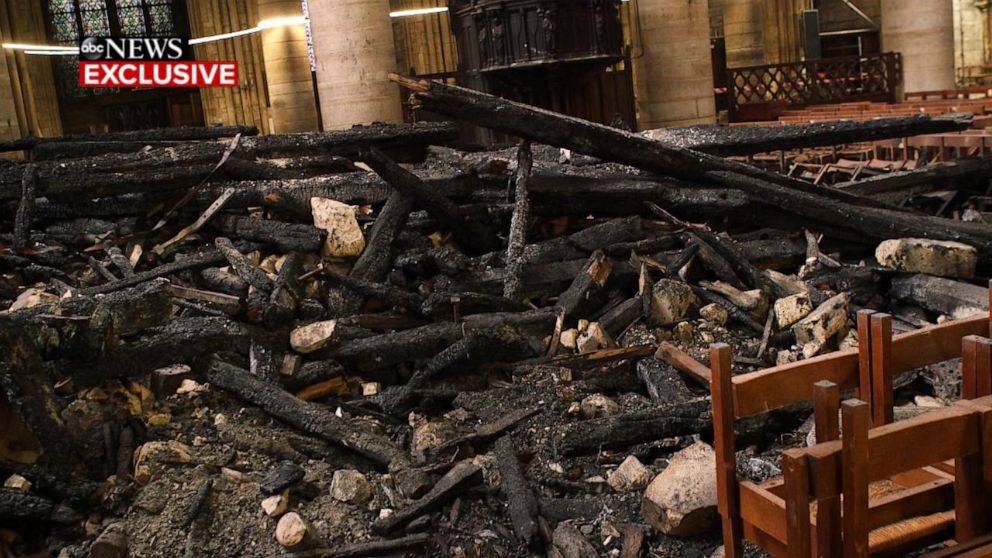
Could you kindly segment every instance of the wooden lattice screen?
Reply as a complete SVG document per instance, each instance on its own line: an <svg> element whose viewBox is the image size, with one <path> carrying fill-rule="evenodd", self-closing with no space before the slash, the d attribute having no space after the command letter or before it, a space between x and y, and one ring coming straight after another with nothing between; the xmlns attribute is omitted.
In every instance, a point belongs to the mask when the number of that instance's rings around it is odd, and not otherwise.
<svg viewBox="0 0 992 558"><path fill-rule="evenodd" d="M877 55L846 57L728 69L728 88L730 117L734 121L753 118L757 114L773 112L773 106L799 107L819 104L860 101L896 102L896 89L902 80L901 62L899 53L885 53Z"/></svg>

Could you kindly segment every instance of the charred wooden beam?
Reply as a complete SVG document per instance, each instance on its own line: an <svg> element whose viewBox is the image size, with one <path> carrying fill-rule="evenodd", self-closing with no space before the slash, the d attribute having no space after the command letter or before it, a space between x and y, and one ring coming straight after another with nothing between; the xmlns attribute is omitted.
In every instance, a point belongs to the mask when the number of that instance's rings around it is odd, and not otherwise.
<svg viewBox="0 0 992 558"><path fill-rule="evenodd" d="M460 213L458 207L442 193L427 186L414 174L398 165L379 150L373 147L368 150L363 157L366 163L394 188L399 192L410 195L415 198L417 204L423 208L434 218L444 226L449 229L462 246L477 253L484 253L495 249L500 243L495 233L483 222L473 219L468 219Z"/></svg>
<svg viewBox="0 0 992 558"><path fill-rule="evenodd" d="M984 157L976 159L965 159L931 164L908 171L897 171L852 181L835 184L833 187L863 196L887 201L891 203L898 203L911 195L931 190L947 189L947 182L964 179L987 177L992 175L992 159Z"/></svg>
<svg viewBox="0 0 992 558"><path fill-rule="evenodd" d="M821 146L833 146L895 138L966 130L972 126L973 116L967 112L937 116L919 115L858 121L839 121L773 126L738 126L708 125L668 128L650 131L648 135L653 139L684 148L721 156L737 156Z"/></svg>
<svg viewBox="0 0 992 558"><path fill-rule="evenodd" d="M566 430L559 446L564 453L571 455L598 451L605 449L626 447L638 443L653 441L665 438L698 434L711 427L710 405L707 397L682 404L671 405L580 422Z"/></svg>
<svg viewBox="0 0 992 558"><path fill-rule="evenodd" d="M365 248L350 271L350 276L354 278L372 282L378 282L383 280L391 269L395 252L394 243L399 235L406 225L408 217L413 208L414 202L413 196L398 191L392 193L371 228Z"/></svg>
<svg viewBox="0 0 992 558"><path fill-rule="evenodd" d="M526 235L530 218L530 209L528 185L533 164L533 156L529 142L523 141L518 150L516 172L514 176L514 187L513 198L515 204L508 237L506 256L507 277L503 293L504 297L511 300L516 300L521 297L522 285L521 278L525 257Z"/></svg>
<svg viewBox="0 0 992 558"><path fill-rule="evenodd" d="M30 137L0 142L0 152L23 150L30 150L40 145L46 145L82 142L123 142L144 144L167 141L200 141L232 137L238 134L245 136L253 136L258 134L258 129L254 127L240 126L220 126L202 127L181 126L174 127L122 132L108 132L97 134L84 134L49 137Z"/></svg>
<svg viewBox="0 0 992 558"><path fill-rule="evenodd" d="M853 203L874 203L847 193L823 189L806 182L763 170L727 159L656 141L640 135L508 100L469 89L440 82L409 78L392 73L389 78L412 91L415 102L427 110L532 140L568 149L608 161L621 163L691 181L705 179L711 172L724 172L757 179L791 190L818 194L826 198ZM747 191L746 185L729 185L733 187Z"/></svg>
<svg viewBox="0 0 992 558"><path fill-rule="evenodd" d="M525 547L529 547L533 543L538 530L538 525L536 519L539 513L538 502L522 473L513 443L509 436L504 436L495 443L495 452L500 475L500 486L508 504L508 513L516 536Z"/></svg>
<svg viewBox="0 0 992 558"><path fill-rule="evenodd" d="M714 172L708 176L725 184L740 183L756 205L787 211L811 220L807 227L826 233L841 231L856 233L864 240L881 240L903 237L920 237L963 242L978 248L980 264L987 265L992 262L992 231L985 224L964 222L874 207L860 206L826 198L818 195L782 187L771 183L738 174Z"/></svg>
<svg viewBox="0 0 992 558"><path fill-rule="evenodd" d="M428 358L439 353L463 337L477 332L483 334L504 326L525 330L550 331L556 316L550 311L532 311L520 313L498 313L467 316L462 323L448 322L436 323L412 329L344 342L334 349L332 357L352 363L360 370L366 371L384 368L403 362Z"/></svg>
<svg viewBox="0 0 992 558"><path fill-rule="evenodd" d="M267 219L258 219L240 216L228 215L222 215L213 220L213 225L228 237L239 238L261 242L275 247L283 251L314 252L319 251L327 235L325 231L308 224L290 223Z"/></svg>

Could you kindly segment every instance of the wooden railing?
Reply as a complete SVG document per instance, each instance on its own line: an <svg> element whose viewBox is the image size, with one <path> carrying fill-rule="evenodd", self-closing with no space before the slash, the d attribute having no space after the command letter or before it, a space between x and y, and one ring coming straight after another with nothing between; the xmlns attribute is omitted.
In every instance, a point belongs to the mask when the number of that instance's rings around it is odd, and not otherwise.
<svg viewBox="0 0 992 558"><path fill-rule="evenodd" d="M901 61L899 53L885 53L880 55L847 57L729 69L727 77L730 119L734 121L776 118L776 111L819 104L858 101L896 102L896 90L902 79Z"/></svg>

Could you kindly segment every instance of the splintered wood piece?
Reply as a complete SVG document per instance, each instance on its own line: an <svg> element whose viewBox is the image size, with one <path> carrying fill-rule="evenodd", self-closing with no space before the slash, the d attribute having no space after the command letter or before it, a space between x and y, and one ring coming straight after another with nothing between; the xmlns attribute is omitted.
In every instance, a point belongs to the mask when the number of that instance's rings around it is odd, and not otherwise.
<svg viewBox="0 0 992 558"><path fill-rule="evenodd" d="M225 256L220 250L208 249L201 252L179 260L169 264L165 264L151 270L135 274L115 282L86 289L81 289L80 294L85 295L91 295L104 294L136 286L156 278L187 270L218 264L225 261Z"/></svg>
<svg viewBox="0 0 992 558"><path fill-rule="evenodd" d="M869 538L870 524L868 515L869 509L869 435L870 409L867 403L855 399L842 402L842 467L843 539L844 557L869 558Z"/></svg>
<svg viewBox="0 0 992 558"><path fill-rule="evenodd" d="M412 502L406 507L396 511L392 514L376 521L371 527L374 532L381 535L385 535L395 531L416 518L440 508L445 504L453 499L462 491L481 480L482 469L470 460L457 462L434 486L429 492L419 499Z"/></svg>
<svg viewBox="0 0 992 558"><path fill-rule="evenodd" d="M712 376L710 368L696 360L692 357L677 347L668 342L662 342L654 356L659 359L663 360L676 369L688 375L700 383L705 386L710 386Z"/></svg>
<svg viewBox="0 0 992 558"><path fill-rule="evenodd" d="M270 293L272 289L273 283L272 279L261 269L253 264L247 257L235 248L231 240L225 237L216 237L215 244L219 251L221 252L237 275L247 283L257 289L266 293Z"/></svg>
<svg viewBox="0 0 992 558"><path fill-rule="evenodd" d="M567 320L590 314L603 303L601 295L613 270L613 262L601 250L597 250L590 257L582 272L578 274L565 292L560 295L556 307L564 312Z"/></svg>
<svg viewBox="0 0 992 558"><path fill-rule="evenodd" d="M219 212L235 193L234 188L228 188L205 210L201 214L194 222L181 230L170 239L154 247L152 251L160 256L166 253L169 249L200 229L218 212Z"/></svg>

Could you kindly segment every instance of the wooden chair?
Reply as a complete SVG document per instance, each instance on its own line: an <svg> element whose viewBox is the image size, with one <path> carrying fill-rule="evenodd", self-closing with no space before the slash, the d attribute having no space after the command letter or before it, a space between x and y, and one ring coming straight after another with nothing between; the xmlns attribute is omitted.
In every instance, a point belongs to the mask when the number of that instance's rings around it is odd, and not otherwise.
<svg viewBox="0 0 992 558"><path fill-rule="evenodd" d="M718 504L726 553L729 558L740 556L742 539L746 537L776 556L787 556L785 488L782 478L758 484L737 478L733 428L735 421L803 401L814 401L815 406L829 406L829 392L853 389L874 403L883 422L890 413L892 380L901 373L929 364L962 356L962 339L969 335L989 335L989 318L987 314L934 326L891 337L891 318L880 314L872 320L873 313L863 312L858 315L860 338L858 347L734 377L731 370L731 349L725 344L711 345L711 388L717 473ZM818 419L818 441L829 441L833 431L827 419ZM877 343L873 343L872 330L879 327ZM825 384L813 385L825 381L835 386L824 391ZM820 416L831 416L829 411L821 411Z"/></svg>
<svg viewBox="0 0 992 558"><path fill-rule="evenodd" d="M870 404L855 399L842 404L842 439L825 442L803 449L789 450L783 454L784 490L787 521L787 549L789 557L836 556L859 558L883 555L899 555L951 537L958 543L967 543L988 533L992 527L989 505L992 493L986 482L992 476L992 397L963 402L900 422L872 428ZM818 508L816 520L810 516L811 504L832 503L832 516L825 522ZM832 534L832 546L827 550L812 545L826 533ZM953 473L949 475L936 466L949 460L953 461ZM837 514L836 501L841 498L843 513Z"/></svg>

